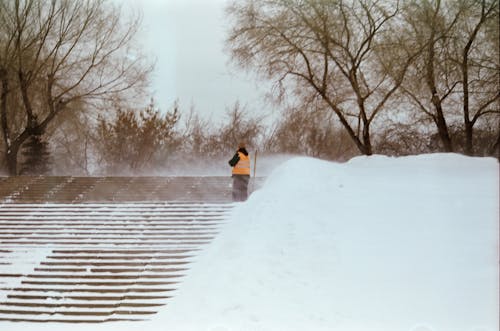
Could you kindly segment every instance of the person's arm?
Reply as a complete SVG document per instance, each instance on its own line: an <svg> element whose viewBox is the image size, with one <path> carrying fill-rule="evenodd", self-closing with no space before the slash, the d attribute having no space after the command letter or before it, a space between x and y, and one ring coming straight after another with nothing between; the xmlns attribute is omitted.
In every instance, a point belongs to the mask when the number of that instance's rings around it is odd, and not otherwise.
<svg viewBox="0 0 500 331"><path fill-rule="evenodd" d="M231 167L233 167L239 162L240 158L238 154L239 153L235 153L235 154L232 159L228 162Z"/></svg>

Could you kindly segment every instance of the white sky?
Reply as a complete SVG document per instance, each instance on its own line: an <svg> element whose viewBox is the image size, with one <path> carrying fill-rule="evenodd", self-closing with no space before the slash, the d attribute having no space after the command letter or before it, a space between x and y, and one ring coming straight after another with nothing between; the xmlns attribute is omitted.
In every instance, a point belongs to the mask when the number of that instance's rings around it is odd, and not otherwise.
<svg viewBox="0 0 500 331"><path fill-rule="evenodd" d="M186 111L193 105L198 113L205 118L220 119L237 100L249 111L261 114L270 110L263 107L264 91L254 79L230 63L228 53L223 51L224 43L230 24L225 17L224 9L229 0L115 0L115 2L141 9L144 15L141 39L146 53L157 61L152 81L153 96L162 110L169 109L177 98L180 102L181 110Z"/></svg>

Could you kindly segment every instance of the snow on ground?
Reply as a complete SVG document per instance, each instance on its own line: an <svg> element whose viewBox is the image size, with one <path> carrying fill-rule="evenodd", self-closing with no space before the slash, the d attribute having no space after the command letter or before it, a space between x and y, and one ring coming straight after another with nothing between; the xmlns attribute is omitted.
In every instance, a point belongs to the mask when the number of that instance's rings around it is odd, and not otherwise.
<svg viewBox="0 0 500 331"><path fill-rule="evenodd" d="M346 163L339 164L308 158L293 158L274 170L263 187L234 209L231 221L223 226L219 235L195 260L174 296L159 314L146 323L115 323L96 326L71 326L71 329L114 330L273 331L318 330L358 331L497 331L499 304L498 272L499 196L499 165L497 159L468 157L452 154L433 154L410 157L392 158L381 156L357 157ZM43 325L7 324L7 330L55 330L53 325Z"/></svg>
<svg viewBox="0 0 500 331"><path fill-rule="evenodd" d="M38 267L40 262L43 261L46 256L50 254L51 250L48 246L44 248L37 248L37 250L17 249L9 248L10 253L3 253L0 259L0 274L27 274L33 271L34 268ZM0 288L12 288L19 287L22 279L15 277L4 277L0 276ZM7 291L0 291L0 303L6 300ZM0 330L4 330L0 321Z"/></svg>

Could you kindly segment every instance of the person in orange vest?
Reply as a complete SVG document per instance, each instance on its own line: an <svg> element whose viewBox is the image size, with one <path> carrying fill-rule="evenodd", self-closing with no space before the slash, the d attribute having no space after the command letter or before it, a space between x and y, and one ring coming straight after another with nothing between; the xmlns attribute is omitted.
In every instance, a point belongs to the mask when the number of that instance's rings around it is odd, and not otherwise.
<svg viewBox="0 0 500 331"><path fill-rule="evenodd" d="M249 154L246 149L244 143L240 143L236 152L232 158L228 163L232 167L233 189L232 195L233 201L245 201L248 196L248 185L250 178L250 171L251 171Z"/></svg>

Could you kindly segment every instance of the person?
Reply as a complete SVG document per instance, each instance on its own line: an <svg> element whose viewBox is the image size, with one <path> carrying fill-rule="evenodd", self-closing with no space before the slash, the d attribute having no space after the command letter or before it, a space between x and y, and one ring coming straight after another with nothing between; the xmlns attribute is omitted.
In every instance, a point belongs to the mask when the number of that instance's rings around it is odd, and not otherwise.
<svg viewBox="0 0 500 331"><path fill-rule="evenodd" d="M248 196L248 185L250 178L250 171L251 171L249 154L245 147L245 143L239 143L238 149L234 155L228 163L232 167L233 189L232 195L233 201L245 201Z"/></svg>

